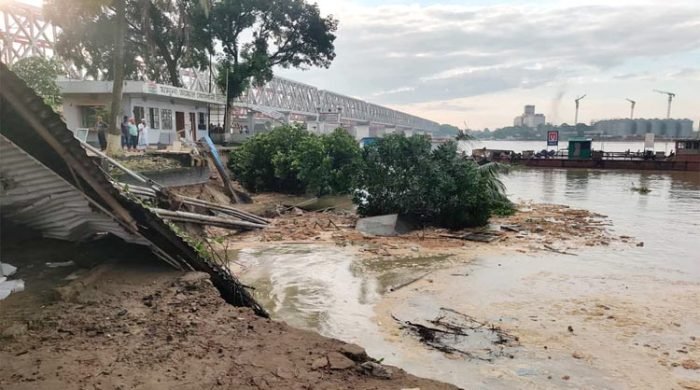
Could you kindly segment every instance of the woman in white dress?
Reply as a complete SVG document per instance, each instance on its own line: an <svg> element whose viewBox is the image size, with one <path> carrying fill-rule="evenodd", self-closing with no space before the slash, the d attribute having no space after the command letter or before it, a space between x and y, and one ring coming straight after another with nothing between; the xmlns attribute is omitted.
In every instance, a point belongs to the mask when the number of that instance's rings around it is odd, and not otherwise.
<svg viewBox="0 0 700 390"><path fill-rule="evenodd" d="M138 147L139 149L143 150L147 149L148 145L148 126L147 126L145 118L140 121L141 122L138 127L139 134Z"/></svg>

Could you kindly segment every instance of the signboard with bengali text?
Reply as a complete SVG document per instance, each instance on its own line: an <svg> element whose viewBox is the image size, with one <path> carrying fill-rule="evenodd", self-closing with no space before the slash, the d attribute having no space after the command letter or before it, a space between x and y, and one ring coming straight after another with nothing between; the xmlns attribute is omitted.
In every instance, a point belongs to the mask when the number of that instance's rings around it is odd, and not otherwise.
<svg viewBox="0 0 700 390"><path fill-rule="evenodd" d="M559 131L548 131L547 134L547 146L556 146L558 145L559 137Z"/></svg>

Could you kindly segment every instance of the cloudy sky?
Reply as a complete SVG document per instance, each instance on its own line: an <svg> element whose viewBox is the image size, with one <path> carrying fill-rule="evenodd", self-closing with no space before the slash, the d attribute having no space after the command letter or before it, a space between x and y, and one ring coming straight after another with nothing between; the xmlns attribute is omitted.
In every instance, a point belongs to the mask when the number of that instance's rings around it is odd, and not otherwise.
<svg viewBox="0 0 700 390"><path fill-rule="evenodd" d="M676 92L671 115L700 121L700 0L412 0L375 1L367 0L318 0L323 13L333 14L340 22L336 47L337 57L330 69L284 70L277 74L322 88L375 102L441 122L473 128L494 128L512 124L513 117L521 113L524 104L533 104L553 123L573 122L575 97L585 94L579 117L581 122L629 116L627 97L637 101L636 117L665 117L666 97L651 90L658 89Z"/></svg>
<svg viewBox="0 0 700 390"><path fill-rule="evenodd" d="M513 117L521 113L525 104L533 104L554 124L574 122L574 98L587 93L581 104L580 122L629 116L627 97L637 101L635 117L665 117L666 97L651 90L656 89L676 92L671 115L700 121L700 0L317 0L323 13L334 15L340 22L336 47L337 58L329 69L279 70L279 75L329 90L385 105L430 119L463 127L465 122L471 129L496 128L512 124ZM42 0L21 0L38 5Z"/></svg>

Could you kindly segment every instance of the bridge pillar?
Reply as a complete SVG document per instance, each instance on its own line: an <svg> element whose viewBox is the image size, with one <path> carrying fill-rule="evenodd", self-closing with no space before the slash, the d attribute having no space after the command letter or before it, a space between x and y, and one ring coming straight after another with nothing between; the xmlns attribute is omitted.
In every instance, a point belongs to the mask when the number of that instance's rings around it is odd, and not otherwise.
<svg viewBox="0 0 700 390"><path fill-rule="evenodd" d="M249 134L254 134L255 132L255 123L256 125L255 116L255 112L253 111L247 111L246 125L249 131Z"/></svg>

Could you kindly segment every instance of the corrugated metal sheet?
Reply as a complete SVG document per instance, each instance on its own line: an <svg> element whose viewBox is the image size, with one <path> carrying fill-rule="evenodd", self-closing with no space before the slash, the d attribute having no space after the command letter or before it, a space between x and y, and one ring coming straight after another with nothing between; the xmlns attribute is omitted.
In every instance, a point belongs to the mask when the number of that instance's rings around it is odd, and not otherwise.
<svg viewBox="0 0 700 390"><path fill-rule="evenodd" d="M17 223L28 226L43 233L45 237L71 241L81 241L92 237L100 233L111 233L129 242L147 245L147 241L141 237L128 233L118 222L99 210L85 195L48 168L22 150L5 137L0 134L0 207L4 216Z"/></svg>
<svg viewBox="0 0 700 390"><path fill-rule="evenodd" d="M267 316L265 311L230 271L200 253L156 214L128 195L121 192L110 183L110 179L88 155L60 117L31 89L0 61L0 132L6 141L2 151L3 197L2 214L22 218L22 222L38 226L48 234L69 239L84 238L96 232L108 231L128 240L144 239L155 255L178 268L207 272L225 300L234 305L251 307L258 314ZM170 195L163 189L163 197ZM47 174L47 170L55 175Z"/></svg>

